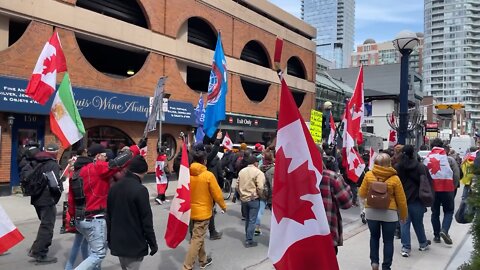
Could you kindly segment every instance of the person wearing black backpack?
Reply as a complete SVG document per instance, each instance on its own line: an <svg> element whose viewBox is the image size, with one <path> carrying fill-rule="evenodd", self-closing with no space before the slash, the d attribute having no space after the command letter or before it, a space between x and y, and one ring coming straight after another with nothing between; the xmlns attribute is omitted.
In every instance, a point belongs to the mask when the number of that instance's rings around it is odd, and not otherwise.
<svg viewBox="0 0 480 270"><path fill-rule="evenodd" d="M44 173L52 173L58 180L60 173L60 167L56 158L59 148L56 144L50 144L45 147L45 151L36 154L35 159L38 164L40 173L35 176L43 179L36 179L41 182L43 187L39 193L31 195L31 203L35 208L38 217L41 223L38 230L36 239L29 250L28 256L34 258L34 262L40 264L56 263L58 258L47 256L52 241L56 215L56 206L61 196L61 189L48 183L48 179L45 178Z"/></svg>
<svg viewBox="0 0 480 270"><path fill-rule="evenodd" d="M419 196L420 189L421 175L426 176L432 185L432 179L425 166L419 162L416 154L412 145L405 145L402 150L402 154L399 159L399 161L395 166L395 168L401 181L407 200L408 216L406 222L401 225L401 240L402 246L401 253L403 257L409 257L411 250L410 223L412 225L417 236L419 247L419 251L428 251L431 241L427 239L423 222L424 214L426 211L425 206Z"/></svg>

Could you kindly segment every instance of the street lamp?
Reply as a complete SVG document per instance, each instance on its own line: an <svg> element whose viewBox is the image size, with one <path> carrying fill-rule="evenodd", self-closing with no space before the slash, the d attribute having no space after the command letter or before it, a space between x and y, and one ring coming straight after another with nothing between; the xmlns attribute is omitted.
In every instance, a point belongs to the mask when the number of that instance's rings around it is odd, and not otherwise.
<svg viewBox="0 0 480 270"><path fill-rule="evenodd" d="M404 145L405 145L408 132L408 99L409 81L408 77L409 61L409 56L413 50L418 44L419 40L414 32L403 30L396 37L393 41L393 45L401 54L401 63L400 86L400 109L399 118L398 143Z"/></svg>

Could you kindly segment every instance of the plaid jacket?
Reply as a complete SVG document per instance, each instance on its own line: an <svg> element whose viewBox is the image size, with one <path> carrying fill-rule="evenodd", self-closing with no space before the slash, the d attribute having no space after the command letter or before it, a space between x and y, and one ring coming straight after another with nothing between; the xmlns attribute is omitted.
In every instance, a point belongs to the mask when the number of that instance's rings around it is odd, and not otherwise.
<svg viewBox="0 0 480 270"><path fill-rule="evenodd" d="M323 176L320 185L320 189L327 218L329 224L334 246L343 246L343 231L342 220L339 208L346 209L350 208L354 204L352 200L353 196L349 186L345 182L343 178L340 174L330 170L324 169L323 172Z"/></svg>

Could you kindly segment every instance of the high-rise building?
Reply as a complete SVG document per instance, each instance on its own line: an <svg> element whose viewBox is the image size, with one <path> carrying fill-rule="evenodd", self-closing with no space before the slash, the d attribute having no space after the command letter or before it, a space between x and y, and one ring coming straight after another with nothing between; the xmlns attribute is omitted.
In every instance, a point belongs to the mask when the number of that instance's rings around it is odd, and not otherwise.
<svg viewBox="0 0 480 270"><path fill-rule="evenodd" d="M365 40L363 44L357 46L356 51L352 53L350 67L357 67L361 65L367 66L370 65L382 65L387 64L400 63L400 54L393 45L392 41L387 41L379 43L370 38ZM424 38L423 33L416 33L417 37L419 40L419 44L410 55L409 60L409 64L410 70L422 74L422 62Z"/></svg>
<svg viewBox="0 0 480 270"><path fill-rule="evenodd" d="M354 47L355 6L355 0L302 0L302 19L313 26L317 29L317 37L316 41L317 47L317 53L322 57L334 63L336 68L344 68L350 66L350 57Z"/></svg>
<svg viewBox="0 0 480 270"><path fill-rule="evenodd" d="M464 0L425 0L425 33L424 58L424 81L427 94L434 96L438 103L460 103L465 104L465 109L471 120L478 122L480 118L480 37L480 2Z"/></svg>

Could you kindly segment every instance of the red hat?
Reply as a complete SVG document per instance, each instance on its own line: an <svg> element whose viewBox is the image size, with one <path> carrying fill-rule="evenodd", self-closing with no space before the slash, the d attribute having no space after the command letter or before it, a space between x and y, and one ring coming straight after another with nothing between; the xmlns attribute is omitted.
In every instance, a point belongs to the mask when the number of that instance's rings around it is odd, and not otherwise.
<svg viewBox="0 0 480 270"><path fill-rule="evenodd" d="M256 143L255 146L255 150L258 151L263 151L264 150L264 146L262 144L258 143Z"/></svg>

